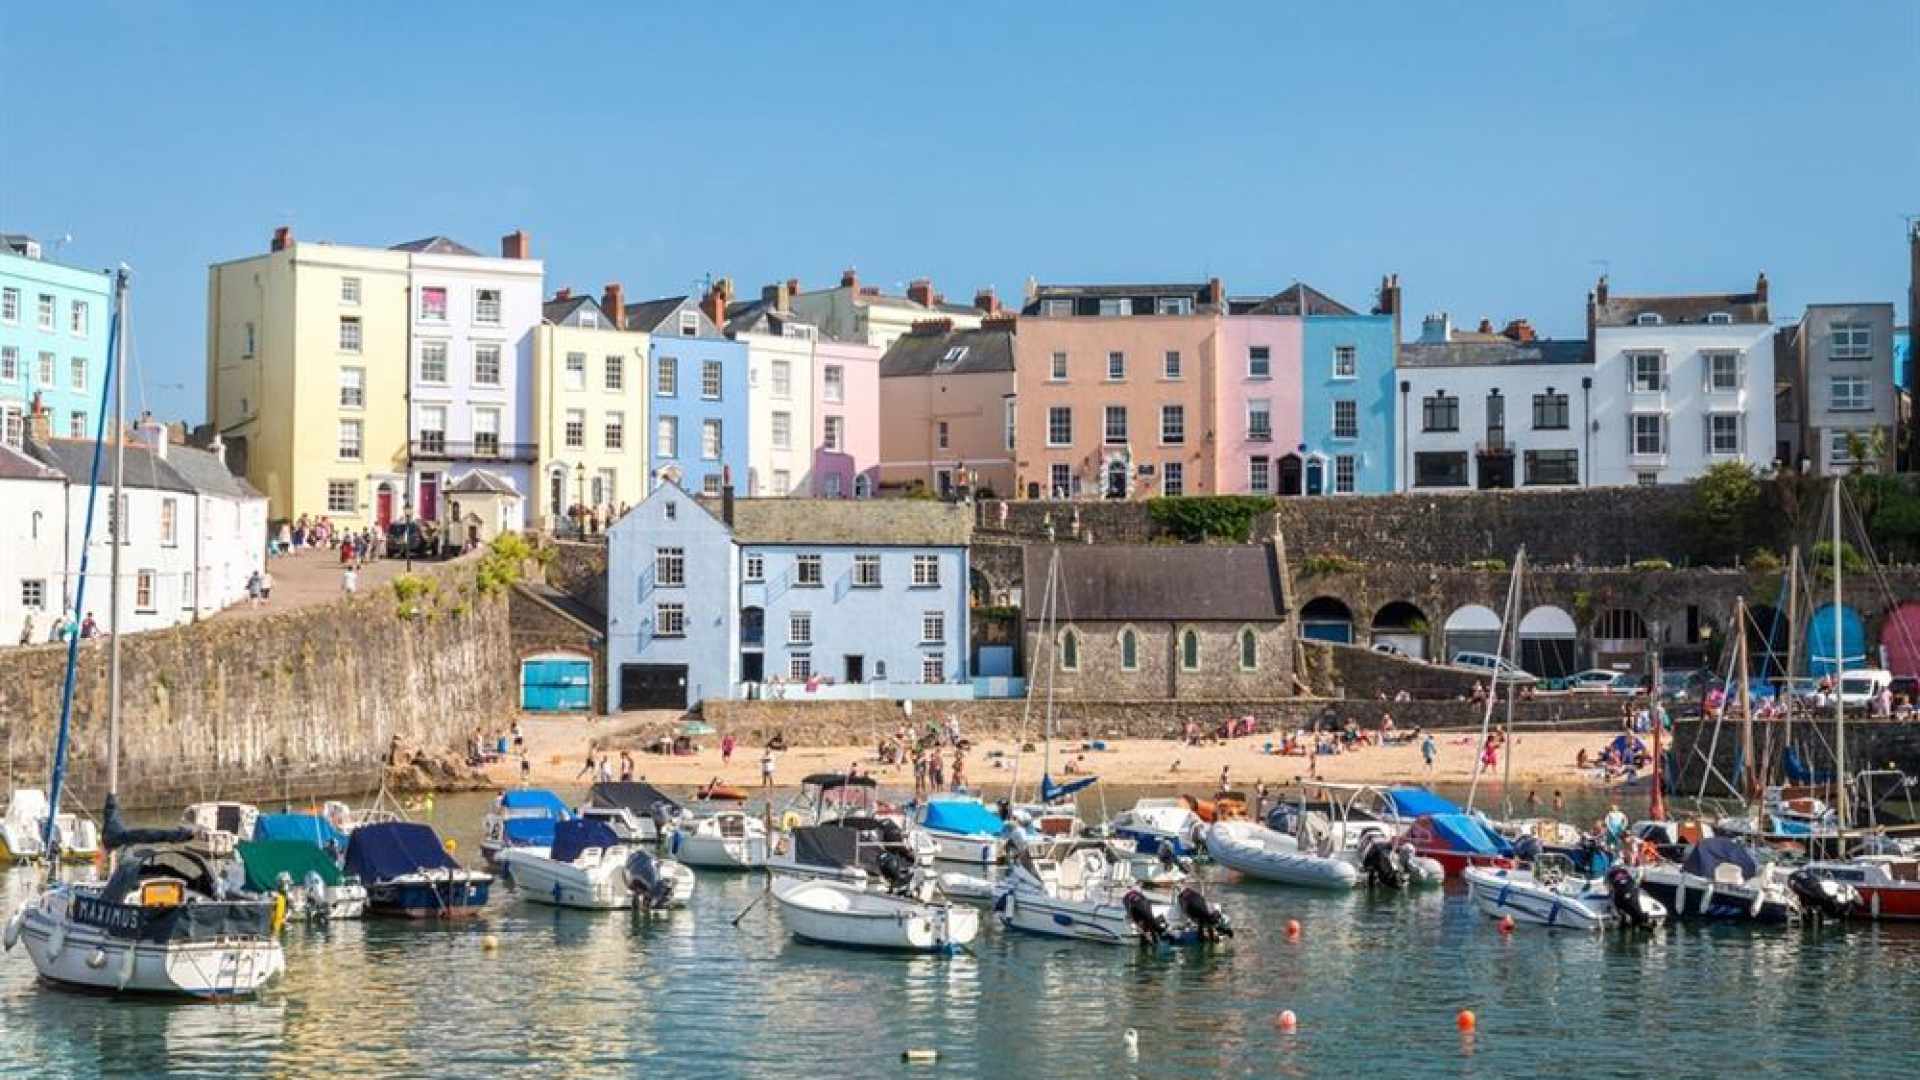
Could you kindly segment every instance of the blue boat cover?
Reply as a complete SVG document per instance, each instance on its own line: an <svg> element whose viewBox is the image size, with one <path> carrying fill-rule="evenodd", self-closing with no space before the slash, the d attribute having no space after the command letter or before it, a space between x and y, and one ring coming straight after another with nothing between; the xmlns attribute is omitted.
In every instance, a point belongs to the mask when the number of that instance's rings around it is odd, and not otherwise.
<svg viewBox="0 0 1920 1080"><path fill-rule="evenodd" d="M500 806L506 810L547 810L555 820L569 817L567 805L549 789L509 789L500 796Z"/></svg>
<svg viewBox="0 0 1920 1080"><path fill-rule="evenodd" d="M1725 864L1733 864L1741 870L1743 879L1750 879L1758 874L1758 867L1748 849L1728 837L1706 837L1695 844L1685 857L1682 868L1686 873L1704 878L1712 879L1718 866Z"/></svg>
<svg viewBox="0 0 1920 1080"><path fill-rule="evenodd" d="M1428 815L1435 836L1446 843L1448 851L1485 855L1509 856L1512 852L1511 844L1502 837L1489 831L1475 818L1463 813L1436 813Z"/></svg>
<svg viewBox="0 0 1920 1080"><path fill-rule="evenodd" d="M303 841L322 849L332 848L335 852L345 851L348 841L348 837L325 818L318 815L293 813L271 814L263 813L258 816L253 838L257 840L280 841Z"/></svg>
<svg viewBox="0 0 1920 1080"><path fill-rule="evenodd" d="M999 816L977 801L939 799L928 803L921 823L927 828L961 835L999 836L1006 825Z"/></svg>
<svg viewBox="0 0 1920 1080"><path fill-rule="evenodd" d="M1088 776L1073 780L1063 785L1058 785L1048 776L1043 776L1040 791L1042 801L1048 803L1073 795L1097 782L1097 777Z"/></svg>
<svg viewBox="0 0 1920 1080"><path fill-rule="evenodd" d="M554 842L556 826L566 822L544 817L509 818L502 825L502 833L507 846L519 847L536 846L551 846Z"/></svg>
<svg viewBox="0 0 1920 1080"><path fill-rule="evenodd" d="M346 856L346 869L368 883L382 882L422 870L458 869L459 865L445 850L438 834L427 824L408 822L389 822L361 826L352 833Z"/></svg>
<svg viewBox="0 0 1920 1080"><path fill-rule="evenodd" d="M598 819L571 819L554 824L550 857L556 861L570 863L588 848L612 848L620 845L621 841L608 825Z"/></svg>
<svg viewBox="0 0 1920 1080"><path fill-rule="evenodd" d="M1426 815L1461 814L1461 808L1447 799L1421 788L1393 788L1384 793L1397 814L1408 819Z"/></svg>

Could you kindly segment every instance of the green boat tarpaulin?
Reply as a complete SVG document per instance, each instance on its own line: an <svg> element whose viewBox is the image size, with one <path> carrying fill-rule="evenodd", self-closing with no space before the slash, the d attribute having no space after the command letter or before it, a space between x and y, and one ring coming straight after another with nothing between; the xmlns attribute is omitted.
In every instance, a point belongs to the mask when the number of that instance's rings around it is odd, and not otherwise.
<svg viewBox="0 0 1920 1080"><path fill-rule="evenodd" d="M304 882L309 872L317 873L326 885L340 885L343 879L342 871L318 847L303 841L266 840L245 842L238 844L238 852L243 864L248 888L269 891L277 888L280 874L285 873L296 888Z"/></svg>

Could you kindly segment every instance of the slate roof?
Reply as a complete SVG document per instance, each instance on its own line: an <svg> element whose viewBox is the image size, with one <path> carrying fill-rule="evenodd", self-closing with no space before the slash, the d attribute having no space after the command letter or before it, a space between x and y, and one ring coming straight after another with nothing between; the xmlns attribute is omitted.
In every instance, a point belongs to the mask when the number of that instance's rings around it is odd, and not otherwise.
<svg viewBox="0 0 1920 1080"><path fill-rule="evenodd" d="M1445 343L1404 343L1399 346L1397 366L1405 368L1439 368L1496 366L1585 364L1590 362L1588 343L1584 341L1542 340L1521 343L1503 337L1490 341L1453 341Z"/></svg>
<svg viewBox="0 0 1920 1080"><path fill-rule="evenodd" d="M243 479L233 475L221 458L210 451L174 444L169 447L166 462L181 479L200 493L235 498L259 498L260 493Z"/></svg>
<svg viewBox="0 0 1920 1080"><path fill-rule="evenodd" d="M723 332L730 336L739 333L749 333L783 335L787 325L813 325L788 310L784 311L775 308L763 298L737 301L728 305Z"/></svg>
<svg viewBox="0 0 1920 1080"><path fill-rule="evenodd" d="M169 464L143 445L128 440L125 449L124 484L129 487L192 493L198 489ZM60 471L76 484L86 484L90 478L95 443L90 439L56 439L46 443L29 442L28 453L39 461ZM112 446L103 448L100 479L103 486L110 483L112 472ZM169 446L169 454L181 448Z"/></svg>
<svg viewBox="0 0 1920 1080"><path fill-rule="evenodd" d="M1097 316L1099 300L1125 298L1133 299L1132 311L1135 316L1153 314L1156 299L1176 296L1190 300L1194 314L1216 313L1221 307L1207 302L1211 286L1207 283L1150 283L1146 284L1043 284L1035 286L1033 294L1022 309L1022 314L1039 315L1048 300L1067 300L1073 302L1075 314L1079 316Z"/></svg>
<svg viewBox="0 0 1920 1080"><path fill-rule="evenodd" d="M922 500L876 500L748 498L735 500L733 536L740 544L819 544L881 546L965 546L971 542L974 515L970 505ZM701 498L702 505L720 517L719 499Z"/></svg>
<svg viewBox="0 0 1920 1080"><path fill-rule="evenodd" d="M594 298L587 295L575 295L563 300L546 300L542 306L542 318L544 322L560 325L570 318L583 306L590 306L596 314L600 316L603 325L609 325L611 321Z"/></svg>
<svg viewBox="0 0 1920 1080"><path fill-rule="evenodd" d="M1245 313L1255 315L1294 316L1355 316L1360 314L1305 283L1296 282L1280 292L1252 306Z"/></svg>
<svg viewBox="0 0 1920 1080"><path fill-rule="evenodd" d="M393 245L389 250L417 253L444 255L477 256L481 254L441 234L429 237Z"/></svg>
<svg viewBox="0 0 1920 1080"><path fill-rule="evenodd" d="M1287 617L1275 552L1266 544L1214 545L1173 545L1033 544L1025 547L1023 568L1026 596L1038 598L1045 590L1051 553L1058 552L1060 569L1058 622L1090 621L1185 622L1275 622ZM1040 619L1040 605L1030 602L1024 615L1029 622Z"/></svg>
<svg viewBox="0 0 1920 1080"><path fill-rule="evenodd" d="M0 443L0 479L13 480L38 480L59 481L65 479L61 472L38 461L19 450Z"/></svg>
<svg viewBox="0 0 1920 1080"><path fill-rule="evenodd" d="M899 337L880 359L880 378L919 376L933 373L962 375L1015 371L1014 330L1004 325L986 328L913 333ZM954 348L963 348L967 351L949 367L945 358Z"/></svg>
<svg viewBox="0 0 1920 1080"><path fill-rule="evenodd" d="M1610 295L1605 303L1595 303L1595 325L1606 327L1634 326L1639 315L1650 312L1659 315L1663 324L1704 324L1710 314L1724 313L1730 316L1733 323L1769 323L1768 301L1757 292L1658 296L1632 296Z"/></svg>
<svg viewBox="0 0 1920 1080"><path fill-rule="evenodd" d="M688 298L685 294L628 304L626 309L627 325L630 330L653 332L684 305Z"/></svg>

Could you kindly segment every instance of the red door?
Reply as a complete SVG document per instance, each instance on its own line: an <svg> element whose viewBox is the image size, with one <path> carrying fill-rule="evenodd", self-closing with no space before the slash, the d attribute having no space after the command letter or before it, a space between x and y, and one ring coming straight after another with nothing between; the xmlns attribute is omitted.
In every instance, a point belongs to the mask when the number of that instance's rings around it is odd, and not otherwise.
<svg viewBox="0 0 1920 1080"><path fill-rule="evenodd" d="M437 521L439 476L437 473L426 473L421 475L419 483L418 519L424 521Z"/></svg>
<svg viewBox="0 0 1920 1080"><path fill-rule="evenodd" d="M392 521L393 515L393 492L391 486L382 484L377 493L376 504L376 517L378 531L383 535L387 532Z"/></svg>

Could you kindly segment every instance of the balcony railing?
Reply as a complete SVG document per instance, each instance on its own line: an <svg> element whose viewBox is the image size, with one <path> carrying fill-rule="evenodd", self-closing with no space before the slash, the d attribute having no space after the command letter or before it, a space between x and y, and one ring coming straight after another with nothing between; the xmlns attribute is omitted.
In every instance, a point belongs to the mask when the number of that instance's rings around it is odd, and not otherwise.
<svg viewBox="0 0 1920 1080"><path fill-rule="evenodd" d="M1257 427L1248 429L1246 436L1247 441L1258 442L1270 442L1272 438L1271 428Z"/></svg>
<svg viewBox="0 0 1920 1080"><path fill-rule="evenodd" d="M429 435L424 435L411 441L411 454L416 459L439 460L478 460L528 462L537 461L539 447L534 443L506 443L488 439L457 441Z"/></svg>

